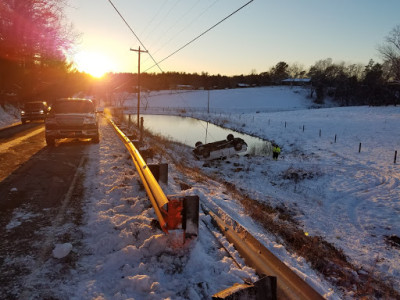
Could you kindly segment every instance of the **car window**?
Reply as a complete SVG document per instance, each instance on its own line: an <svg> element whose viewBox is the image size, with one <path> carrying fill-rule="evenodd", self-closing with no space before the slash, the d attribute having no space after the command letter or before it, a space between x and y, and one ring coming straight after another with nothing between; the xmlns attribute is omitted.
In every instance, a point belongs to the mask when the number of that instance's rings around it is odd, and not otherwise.
<svg viewBox="0 0 400 300"><path fill-rule="evenodd" d="M56 102L52 107L52 112L55 113L87 113L94 112L94 107L92 103L88 101L65 101L61 102Z"/></svg>
<svg viewBox="0 0 400 300"><path fill-rule="evenodd" d="M44 107L45 106L41 103L26 103L24 106L25 109L28 110L32 110L43 109Z"/></svg>

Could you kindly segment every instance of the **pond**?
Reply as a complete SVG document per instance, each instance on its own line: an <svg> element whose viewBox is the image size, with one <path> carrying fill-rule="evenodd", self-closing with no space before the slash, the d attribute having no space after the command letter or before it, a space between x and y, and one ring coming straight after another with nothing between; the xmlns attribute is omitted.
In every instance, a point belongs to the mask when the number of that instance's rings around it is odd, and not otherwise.
<svg viewBox="0 0 400 300"><path fill-rule="evenodd" d="M179 142L194 148L195 142L200 141L204 144L226 139L228 134L232 134L236 137L242 138L247 143L248 147L247 151L242 154L247 154L264 156L268 156L272 155L272 146L270 142L259 138L244 134L215 125L211 123L192 118L187 117L160 115L142 115L144 122L144 127L148 130L155 134L159 134L171 140ZM128 115L125 115L126 119L128 119Z"/></svg>

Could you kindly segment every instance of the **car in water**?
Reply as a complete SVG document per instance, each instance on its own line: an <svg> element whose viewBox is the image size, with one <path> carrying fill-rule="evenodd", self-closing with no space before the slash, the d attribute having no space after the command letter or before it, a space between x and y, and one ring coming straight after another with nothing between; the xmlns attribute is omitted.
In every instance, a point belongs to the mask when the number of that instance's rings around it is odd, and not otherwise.
<svg viewBox="0 0 400 300"><path fill-rule="evenodd" d="M48 146L54 146L56 139L67 138L90 138L94 143L98 143L99 141L98 119L94 103L90 99L74 98L62 98L52 103L50 111L45 121L45 138Z"/></svg>
<svg viewBox="0 0 400 300"><path fill-rule="evenodd" d="M193 152L196 158L200 159L209 160L215 159L232 156L236 154L242 153L247 151L247 144L244 140L240 138L236 138L230 133L225 140L218 141L210 143L204 144L201 142L196 142Z"/></svg>
<svg viewBox="0 0 400 300"><path fill-rule="evenodd" d="M50 109L47 103L48 102L40 101L31 101L33 102L28 102L23 105L23 107L20 112L22 125L23 123L24 125L27 121L40 120L45 120Z"/></svg>

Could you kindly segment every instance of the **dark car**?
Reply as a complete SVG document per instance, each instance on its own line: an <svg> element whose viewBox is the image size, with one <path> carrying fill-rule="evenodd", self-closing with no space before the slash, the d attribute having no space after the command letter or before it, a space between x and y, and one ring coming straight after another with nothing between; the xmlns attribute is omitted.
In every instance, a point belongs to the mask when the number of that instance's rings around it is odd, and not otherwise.
<svg viewBox="0 0 400 300"><path fill-rule="evenodd" d="M47 103L45 102L40 101L36 101L32 102L26 102L20 112L21 116L21 120L22 124L24 124L28 121L39 120L45 120L46 117L49 111L49 107Z"/></svg>
<svg viewBox="0 0 400 300"><path fill-rule="evenodd" d="M91 138L93 142L98 143L99 141L98 120L94 104L90 99L74 98L64 98L56 101L52 104L50 112L45 121L45 133L46 141L49 146L53 146L56 139L65 138Z"/></svg>
<svg viewBox="0 0 400 300"><path fill-rule="evenodd" d="M231 134L229 134L226 140L223 140L205 144L201 142L196 142L193 152L196 158L200 158L208 160L213 159L224 157L228 157L239 153L247 151L247 144L244 140L240 138L236 138Z"/></svg>

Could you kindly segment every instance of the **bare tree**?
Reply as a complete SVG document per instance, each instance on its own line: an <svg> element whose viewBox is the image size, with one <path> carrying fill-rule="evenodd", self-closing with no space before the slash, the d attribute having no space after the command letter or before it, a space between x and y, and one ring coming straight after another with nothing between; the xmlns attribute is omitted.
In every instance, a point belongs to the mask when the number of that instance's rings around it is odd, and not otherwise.
<svg viewBox="0 0 400 300"><path fill-rule="evenodd" d="M21 86L18 93L21 100L43 95L43 91L53 87L64 77L70 67L66 62L66 53L70 50L75 38L72 33L71 28L66 25L63 10L67 0L26 0L22 1L2 0L0 4L0 91L12 91L14 86Z"/></svg>
<svg viewBox="0 0 400 300"><path fill-rule="evenodd" d="M294 78L304 78L306 74L306 72L304 66L304 65L297 63L293 63L292 65L291 63L287 69L287 70L289 77L293 79Z"/></svg>
<svg viewBox="0 0 400 300"><path fill-rule="evenodd" d="M390 68L391 79L400 85L400 25L396 25L392 30L386 38L384 45L379 46L378 50L382 56L384 60L384 62L388 64Z"/></svg>

